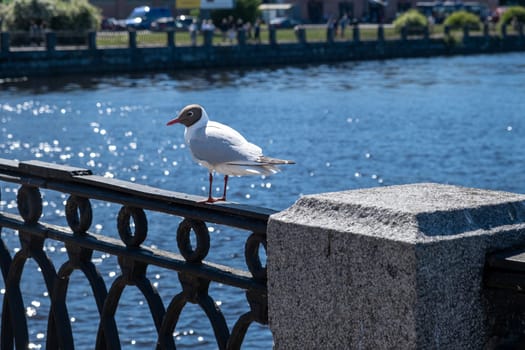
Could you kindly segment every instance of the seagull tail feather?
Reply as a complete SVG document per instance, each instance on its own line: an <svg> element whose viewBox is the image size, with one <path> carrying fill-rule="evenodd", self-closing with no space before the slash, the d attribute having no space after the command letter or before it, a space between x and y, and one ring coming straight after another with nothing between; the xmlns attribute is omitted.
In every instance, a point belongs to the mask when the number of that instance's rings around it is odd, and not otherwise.
<svg viewBox="0 0 525 350"><path fill-rule="evenodd" d="M257 160L253 161L239 161L224 163L225 168L221 167L222 168L216 167L218 172L226 173L232 175L269 175L276 174L282 170L277 166L287 164L295 164L294 161L280 159L261 156Z"/></svg>
<svg viewBox="0 0 525 350"><path fill-rule="evenodd" d="M257 162L267 164L295 164L295 161L291 160L286 160L282 159L274 158L263 156L262 156L257 159Z"/></svg>

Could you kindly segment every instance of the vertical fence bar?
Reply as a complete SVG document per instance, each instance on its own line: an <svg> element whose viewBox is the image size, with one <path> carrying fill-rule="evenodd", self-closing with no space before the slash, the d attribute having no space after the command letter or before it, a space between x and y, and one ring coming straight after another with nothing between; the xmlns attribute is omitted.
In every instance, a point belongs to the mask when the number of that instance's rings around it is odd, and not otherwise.
<svg viewBox="0 0 525 350"><path fill-rule="evenodd" d="M423 39L428 42L428 41L430 37L430 33L429 26L425 26L423 30Z"/></svg>
<svg viewBox="0 0 525 350"><path fill-rule="evenodd" d="M274 46L277 45L276 31L275 27L271 26L269 26L269 39L270 45Z"/></svg>
<svg viewBox="0 0 525 350"><path fill-rule="evenodd" d="M302 44L306 44L307 40L306 39L306 32L304 27L300 26L296 26L294 29L294 30L298 43Z"/></svg>
<svg viewBox="0 0 525 350"><path fill-rule="evenodd" d="M175 47L175 31L173 30L169 30L166 32L167 38L167 47L171 48Z"/></svg>
<svg viewBox="0 0 525 350"><path fill-rule="evenodd" d="M137 35L136 31L128 31L128 44L130 49L133 49L137 48Z"/></svg>
<svg viewBox="0 0 525 350"><path fill-rule="evenodd" d="M243 46L246 45L246 32L243 28L239 28L237 32L237 38L238 44L239 46Z"/></svg>
<svg viewBox="0 0 525 350"><path fill-rule="evenodd" d="M407 28L405 24L401 29L400 32L401 39L402 41L406 41L407 39Z"/></svg>
<svg viewBox="0 0 525 350"><path fill-rule="evenodd" d="M470 34L470 29L468 25L465 25L463 28L463 42L465 43L469 40Z"/></svg>
<svg viewBox="0 0 525 350"><path fill-rule="evenodd" d="M384 42L385 38L384 31L384 26L381 24L379 24L377 28L377 37L378 41L383 42Z"/></svg>
<svg viewBox="0 0 525 350"><path fill-rule="evenodd" d="M334 42L334 28L332 26L328 26L326 30L326 42L330 44Z"/></svg>
<svg viewBox="0 0 525 350"><path fill-rule="evenodd" d="M204 40L204 46L208 47L212 47L213 45L213 38L214 32L211 30L206 30L203 32Z"/></svg>
<svg viewBox="0 0 525 350"><path fill-rule="evenodd" d="M10 33L8 32L1 32L0 34L1 48L1 52L4 53L8 53L10 50Z"/></svg>
<svg viewBox="0 0 525 350"><path fill-rule="evenodd" d="M356 22L353 27L353 40L356 44L357 43L360 41L360 35L359 24Z"/></svg>
<svg viewBox="0 0 525 350"><path fill-rule="evenodd" d="M88 49L91 50L96 50L97 48L97 32L95 31L92 31L88 32Z"/></svg>
<svg viewBox="0 0 525 350"><path fill-rule="evenodd" d="M46 40L46 49L48 52L52 52L55 51L56 47L57 37L55 32L46 32L45 36Z"/></svg>

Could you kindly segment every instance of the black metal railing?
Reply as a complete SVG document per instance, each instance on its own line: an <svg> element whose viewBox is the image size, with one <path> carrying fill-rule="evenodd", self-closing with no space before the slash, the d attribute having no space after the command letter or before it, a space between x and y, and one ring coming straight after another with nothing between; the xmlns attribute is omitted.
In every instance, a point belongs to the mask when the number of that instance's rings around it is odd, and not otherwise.
<svg viewBox="0 0 525 350"><path fill-rule="evenodd" d="M121 345L115 316L123 290L129 286L136 286L146 299L157 333L157 349L175 349L174 335L180 315L188 302L200 306L211 323L218 349L239 349L251 323L268 324L266 270L259 252L266 250L266 224L272 210L232 204L210 205L197 203L201 198L94 175L89 170L37 161L19 162L0 158L0 181L20 184L16 198L19 215L0 211L0 227L18 231L21 246L12 257L4 241L0 239L0 263L5 289L2 310L0 343L2 349L27 349L29 341L28 327L20 281L24 266L30 258L36 262L43 277L50 301L46 340L46 349L74 349L74 338L66 300L70 276L75 271L81 271L89 283L98 312L99 322L95 345L96 349L119 349ZM206 222L226 225L252 232L245 241L244 253L248 271L205 261L210 247L210 237ZM180 254L159 249L141 246L148 233L148 222L145 209L184 218L177 227L176 238ZM246 311L230 329L220 308L209 293L210 283L219 283L246 290ZM91 200L99 200L122 205L117 218L119 239L90 232L93 215ZM145 273L150 265L178 272L181 289L173 295L166 306ZM43 210L41 189L57 191L68 196L65 206L66 227L40 222ZM117 256L120 272L108 290L92 258L94 251ZM48 240L63 242L69 258L57 269L46 253L43 244Z"/></svg>

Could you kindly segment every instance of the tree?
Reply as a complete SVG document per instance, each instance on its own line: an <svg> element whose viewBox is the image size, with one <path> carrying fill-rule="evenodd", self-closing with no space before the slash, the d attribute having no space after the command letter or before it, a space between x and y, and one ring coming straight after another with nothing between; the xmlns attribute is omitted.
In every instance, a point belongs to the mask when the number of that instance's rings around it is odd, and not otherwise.
<svg viewBox="0 0 525 350"><path fill-rule="evenodd" d="M254 23L256 19L260 16L260 12L258 8L261 3L261 0L236 0L234 9L228 10L216 10L212 11L210 15L212 20L216 25L220 24L223 18L227 18L231 16L236 19L240 19L244 22L249 22Z"/></svg>
<svg viewBox="0 0 525 350"><path fill-rule="evenodd" d="M15 0L4 7L0 8L1 13L0 16L4 19L6 28L11 31L28 30L32 23L43 24L53 30L84 31L97 29L99 25L101 16L99 9L89 4L87 0L72 0L68 1L58 0Z"/></svg>

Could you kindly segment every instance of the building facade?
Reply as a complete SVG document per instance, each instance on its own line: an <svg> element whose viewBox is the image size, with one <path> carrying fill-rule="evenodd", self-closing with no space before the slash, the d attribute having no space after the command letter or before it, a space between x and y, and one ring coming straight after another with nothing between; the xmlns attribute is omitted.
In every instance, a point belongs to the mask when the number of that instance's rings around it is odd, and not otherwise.
<svg viewBox="0 0 525 350"><path fill-rule="evenodd" d="M362 22L371 22L375 23L382 22L391 22L399 14L411 8L416 8L416 4L422 0L293 0L292 2L296 8L294 12L298 15L301 20L310 23L320 23L325 22L334 17L339 18L345 14L350 18ZM499 5L499 0L478 0L479 3L486 6L490 11L494 11ZM461 3L458 1L450 3Z"/></svg>

